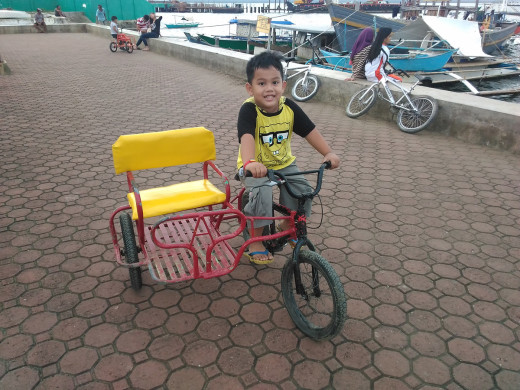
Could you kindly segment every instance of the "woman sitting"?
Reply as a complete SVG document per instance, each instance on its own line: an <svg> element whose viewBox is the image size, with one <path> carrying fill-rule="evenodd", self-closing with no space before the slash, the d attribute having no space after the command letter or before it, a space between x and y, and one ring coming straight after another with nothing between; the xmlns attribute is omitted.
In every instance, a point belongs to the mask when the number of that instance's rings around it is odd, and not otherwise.
<svg viewBox="0 0 520 390"><path fill-rule="evenodd" d="M145 46L144 51L148 51L149 50L147 40L149 38L158 38L160 35L160 25L162 18L162 16L161 16L157 18L155 14L156 13L151 13L149 17L150 17L151 24L150 26L151 32L142 33L135 47L136 49L140 50L139 46L142 42Z"/></svg>
<svg viewBox="0 0 520 390"><path fill-rule="evenodd" d="M352 51L350 55L350 63L352 66L352 77L347 80L362 79L366 79L365 72L365 66L367 57L371 47L372 42L374 38L374 32L372 28L365 28L360 34L356 40L353 46Z"/></svg>
<svg viewBox="0 0 520 390"><path fill-rule="evenodd" d="M388 61L390 54L390 52L387 46L390 42L392 33L392 28L381 27L379 30L367 56L367 62L365 66L365 74L368 81L377 82L384 78L391 77L399 81L403 80L399 77L391 74L387 75L384 68Z"/></svg>

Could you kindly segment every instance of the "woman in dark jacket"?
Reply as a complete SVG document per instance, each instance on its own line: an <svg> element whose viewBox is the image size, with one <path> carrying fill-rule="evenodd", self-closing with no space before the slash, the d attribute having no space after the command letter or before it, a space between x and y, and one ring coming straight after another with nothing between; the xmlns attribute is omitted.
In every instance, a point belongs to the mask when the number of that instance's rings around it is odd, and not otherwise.
<svg viewBox="0 0 520 390"><path fill-rule="evenodd" d="M145 47L143 50L147 51L149 50L147 40L147 38L158 38L160 35L160 25L162 18L162 16L161 16L157 18L155 14L156 13L151 13L150 16L150 21L151 25L150 26L151 32L143 33L140 37L135 47L136 49L140 50L139 45L142 43L140 42L144 43Z"/></svg>

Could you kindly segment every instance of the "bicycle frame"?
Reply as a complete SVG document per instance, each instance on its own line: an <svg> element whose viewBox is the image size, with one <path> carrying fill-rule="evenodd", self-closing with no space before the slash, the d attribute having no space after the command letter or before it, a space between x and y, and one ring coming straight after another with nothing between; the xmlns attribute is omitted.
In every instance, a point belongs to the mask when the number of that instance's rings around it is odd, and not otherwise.
<svg viewBox="0 0 520 390"><path fill-rule="evenodd" d="M398 82L391 78L382 78L379 82L373 83L359 99L361 100L366 97L369 91L373 89L377 89L377 96L391 104L391 106L400 109L411 110L400 103L405 99L412 108L412 110L416 110L416 108L409 96L409 95L418 84L420 81L416 81L408 90L404 87ZM398 88L402 93L403 95L396 101L387 83L391 84ZM385 97L380 91L380 85L383 85L383 88L387 96Z"/></svg>
<svg viewBox="0 0 520 390"><path fill-rule="evenodd" d="M417 80L409 89L407 89L401 85L403 84L397 81L392 78L387 77L383 77L379 82L374 84L371 88L376 87L378 88L377 95L382 99L386 101L391 104L391 106L399 109L410 110L400 103L405 99L412 108L412 110L416 110L416 108L409 96L410 94L418 84L421 80ZM388 85L388 83L393 85L401 91L402 96L396 101L391 90ZM379 86L382 85L384 90L386 94L386 98L379 90Z"/></svg>
<svg viewBox="0 0 520 390"><path fill-rule="evenodd" d="M285 81L287 81L303 73L304 73L304 81L306 80L307 76L310 72L311 68L311 65L300 65L289 68L289 62L286 62L286 63L283 68L284 68L284 77ZM295 71L295 73L293 73L289 74L290 71Z"/></svg>

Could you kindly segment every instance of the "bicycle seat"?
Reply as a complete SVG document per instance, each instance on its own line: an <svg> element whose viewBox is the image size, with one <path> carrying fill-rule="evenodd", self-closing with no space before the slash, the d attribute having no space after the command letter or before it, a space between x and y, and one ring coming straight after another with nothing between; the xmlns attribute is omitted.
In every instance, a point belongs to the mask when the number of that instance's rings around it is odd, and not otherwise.
<svg viewBox="0 0 520 390"><path fill-rule="evenodd" d="M216 153L213 133L203 127L150 133L133 134L120 136L112 148L116 174L127 172L130 187L127 196L132 212L132 219L137 220L141 212L145 218L219 204L230 200L227 193L221 191L208 180L207 163L215 159ZM177 183L172 185L147 189L140 191L136 188L133 178L132 171L192 164L204 162L204 178L200 180Z"/></svg>
<svg viewBox="0 0 520 390"><path fill-rule="evenodd" d="M295 61L296 59L296 57L283 57L283 59L288 65L291 61Z"/></svg>

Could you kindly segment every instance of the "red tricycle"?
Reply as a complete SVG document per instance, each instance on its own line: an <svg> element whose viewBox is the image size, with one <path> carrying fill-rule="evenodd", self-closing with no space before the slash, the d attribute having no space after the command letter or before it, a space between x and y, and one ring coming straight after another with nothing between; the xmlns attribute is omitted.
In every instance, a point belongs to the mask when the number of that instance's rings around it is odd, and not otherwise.
<svg viewBox="0 0 520 390"><path fill-rule="evenodd" d="M225 275L233 271L251 243L262 241L267 250L273 253L281 250L290 238L294 243L293 255L284 265L281 277L281 291L287 309L296 326L305 334L315 339L328 339L340 333L346 319L346 296L338 275L328 261L319 255L307 236L307 227L304 209L305 200L311 199L319 193L326 163L316 170L304 171L298 174L317 174L316 188L308 193L296 194L286 181L286 176L277 171L268 170L271 185L284 185L290 195L298 200L297 211L273 202L273 217L247 217L242 211L247 198L244 187L232 198L228 179L215 164L216 152L213 133L205 128L193 128L120 136L112 148L116 174L126 173L128 186L128 204L117 208L112 214L109 222L117 263L129 268L131 287L137 290L142 286L142 266L147 266L152 279L160 283L170 283L202 278L206 279ZM185 182L185 173L180 183L142 190L138 189L132 171L202 163L203 179ZM263 236L251 237L255 222L261 219L273 221L264 231ZM230 240L242 234L246 241L236 250L230 246ZM276 223L284 221L291 227L286 230L277 231ZM209 180L217 177L221 182L222 191ZM114 222L119 216L119 230ZM137 231L137 244L134 233L134 225Z"/></svg>
<svg viewBox="0 0 520 390"><path fill-rule="evenodd" d="M130 37L125 34L121 32L117 34L116 42L111 42L109 47L112 52L116 52L118 48L121 50L125 51L128 53L132 53L134 49L134 43Z"/></svg>

